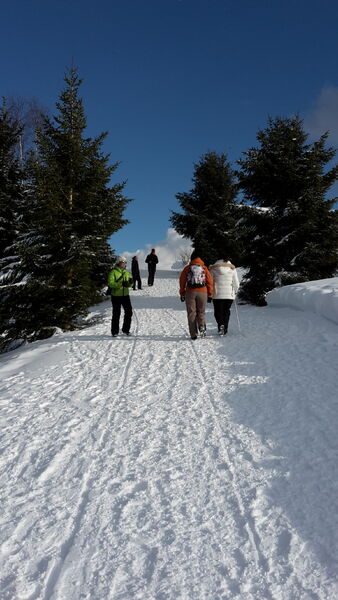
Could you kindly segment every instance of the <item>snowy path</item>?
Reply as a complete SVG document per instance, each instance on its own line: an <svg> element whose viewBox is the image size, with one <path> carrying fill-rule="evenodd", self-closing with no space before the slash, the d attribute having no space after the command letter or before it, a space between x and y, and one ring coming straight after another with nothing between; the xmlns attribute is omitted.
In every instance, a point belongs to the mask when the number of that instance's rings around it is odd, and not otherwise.
<svg viewBox="0 0 338 600"><path fill-rule="evenodd" d="M1 455L0 460L1 505L0 522L0 599L123 600L328 599L338 599L338 467L336 366L338 352L337 327L314 315L286 309L240 307L243 336L238 333L233 310L229 337L218 339L210 306L208 310L208 338L192 342L188 339L185 309L177 299L177 281L157 278L155 287L133 294L135 337L112 339L109 334L110 304L101 307L104 319L96 326L32 345L0 358Z"/></svg>

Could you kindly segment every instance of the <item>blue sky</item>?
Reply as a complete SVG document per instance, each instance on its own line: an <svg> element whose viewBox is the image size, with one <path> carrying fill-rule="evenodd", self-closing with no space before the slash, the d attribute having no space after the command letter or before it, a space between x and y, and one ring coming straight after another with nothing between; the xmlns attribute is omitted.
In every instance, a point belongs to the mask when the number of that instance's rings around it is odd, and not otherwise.
<svg viewBox="0 0 338 600"><path fill-rule="evenodd" d="M166 238L171 210L179 210L174 194L190 190L194 165L206 151L225 152L233 164L255 142L258 129L266 127L268 116L289 116L298 113L304 120L306 130L315 138L329 128L333 145L338 145L338 3L334 0L95 0L14 0L2 7L0 31L0 95L34 98L53 112L56 100L64 84L63 77L68 66L76 65L84 81L81 90L88 122L88 134L93 136L108 130L105 150L111 153L111 162L122 161L113 181L127 180L125 194L133 199L125 214L131 223L113 237L112 246L120 253L154 246Z"/></svg>

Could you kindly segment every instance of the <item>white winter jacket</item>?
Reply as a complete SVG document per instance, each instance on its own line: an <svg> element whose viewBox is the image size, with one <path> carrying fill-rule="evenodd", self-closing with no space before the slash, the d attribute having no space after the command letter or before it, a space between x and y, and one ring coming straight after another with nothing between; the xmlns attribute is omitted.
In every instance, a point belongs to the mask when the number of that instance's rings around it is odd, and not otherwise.
<svg viewBox="0 0 338 600"><path fill-rule="evenodd" d="M213 278L213 299L234 299L239 287L239 282L236 270L231 267L231 263L219 260L209 267L210 272Z"/></svg>

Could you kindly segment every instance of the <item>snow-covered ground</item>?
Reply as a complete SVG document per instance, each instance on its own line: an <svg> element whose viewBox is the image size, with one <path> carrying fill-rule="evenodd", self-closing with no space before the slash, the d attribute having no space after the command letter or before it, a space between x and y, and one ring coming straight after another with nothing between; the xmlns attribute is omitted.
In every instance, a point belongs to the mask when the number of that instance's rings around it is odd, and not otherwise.
<svg viewBox="0 0 338 600"><path fill-rule="evenodd" d="M94 309L101 320L94 326L23 347L0 357L1 454L0 459L0 596L2 600L107 600L295 600L338 599L338 400L337 385L338 325L312 312L312 303L305 312L271 304L264 308L239 306L241 332L233 309L228 337L218 338L210 304L207 310L208 338L193 342L188 338L185 309L178 297L177 275L158 274L154 287L132 293L134 337L110 338L110 302Z"/></svg>
<svg viewBox="0 0 338 600"><path fill-rule="evenodd" d="M338 277L296 284L277 288L268 293L268 302L269 306L284 306L293 307L302 310L307 310L320 315L338 324Z"/></svg>

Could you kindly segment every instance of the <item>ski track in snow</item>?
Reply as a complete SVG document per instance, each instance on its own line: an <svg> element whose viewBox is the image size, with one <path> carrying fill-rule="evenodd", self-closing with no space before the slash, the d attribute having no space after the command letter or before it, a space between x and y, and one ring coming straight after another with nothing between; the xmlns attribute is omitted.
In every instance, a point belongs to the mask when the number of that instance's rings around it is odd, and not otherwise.
<svg viewBox="0 0 338 600"><path fill-rule="evenodd" d="M93 327L34 344L0 358L0 402L2 418L0 457L1 508L0 519L0 597L4 600L93 600L266 600L335 600L338 596L338 505L336 417L338 405L333 355L337 356L337 329L320 317L286 309L239 307L243 335L238 332L233 308L229 335L218 339L211 307L207 312L207 338L192 342L188 336L185 308L178 300L177 280L156 278L154 287L133 294L133 337L110 338L110 303L99 308L104 318ZM20 368L11 370L11 361Z"/></svg>

